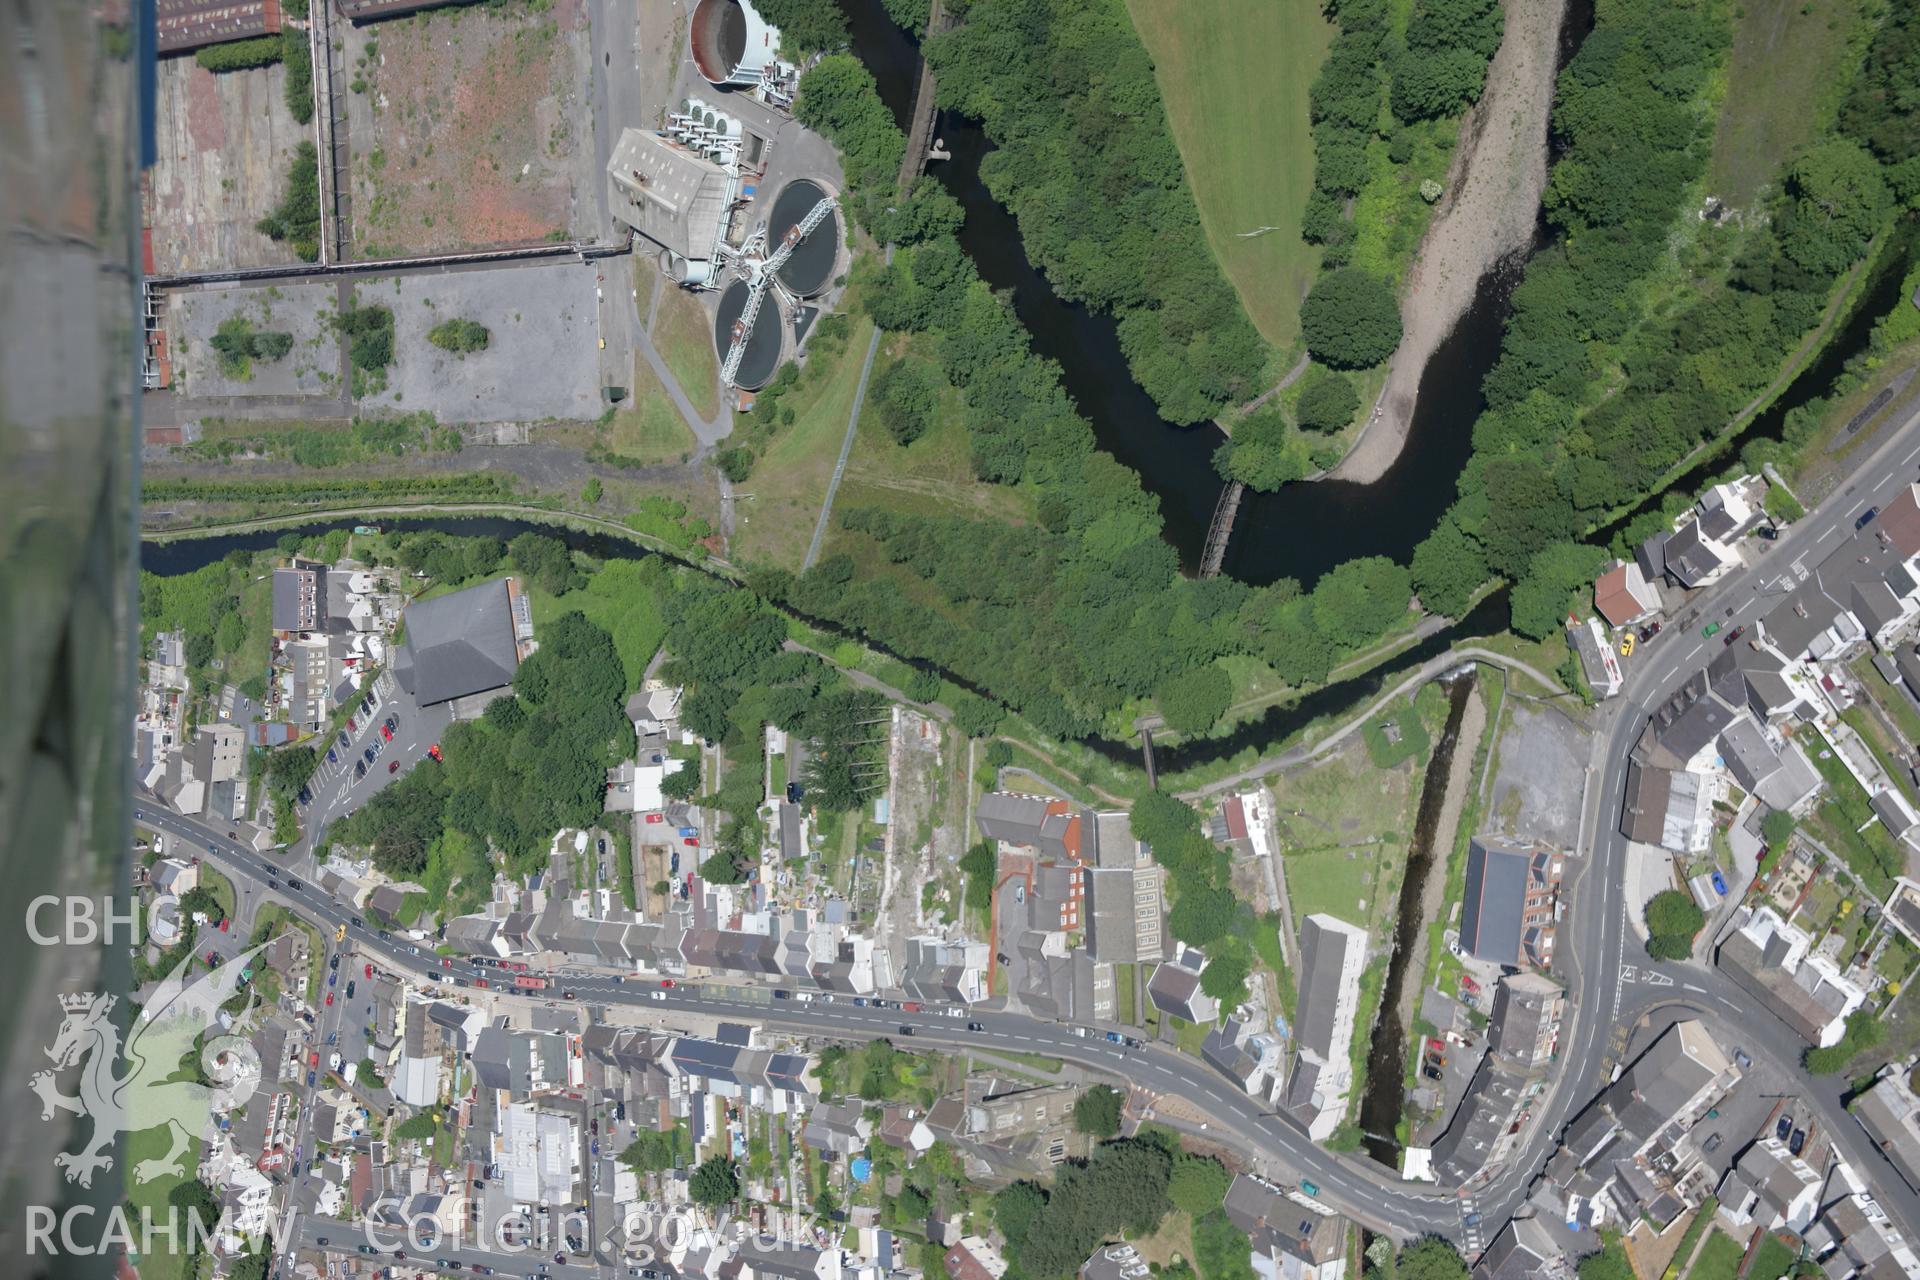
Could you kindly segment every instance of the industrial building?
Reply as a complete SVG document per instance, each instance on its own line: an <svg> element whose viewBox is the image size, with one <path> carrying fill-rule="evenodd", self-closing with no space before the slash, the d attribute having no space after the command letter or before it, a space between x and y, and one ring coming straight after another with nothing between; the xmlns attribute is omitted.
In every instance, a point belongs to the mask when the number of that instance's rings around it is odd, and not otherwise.
<svg viewBox="0 0 1920 1280"><path fill-rule="evenodd" d="M661 250L661 266L675 282L693 286L711 284L718 272L719 245L739 186L738 176L709 159L649 131L629 127L623 131L608 164L616 216Z"/></svg>
<svg viewBox="0 0 1920 1280"><path fill-rule="evenodd" d="M209 45L276 34L281 30L282 18L279 0L156 0L156 50L160 55L187 52Z"/></svg>

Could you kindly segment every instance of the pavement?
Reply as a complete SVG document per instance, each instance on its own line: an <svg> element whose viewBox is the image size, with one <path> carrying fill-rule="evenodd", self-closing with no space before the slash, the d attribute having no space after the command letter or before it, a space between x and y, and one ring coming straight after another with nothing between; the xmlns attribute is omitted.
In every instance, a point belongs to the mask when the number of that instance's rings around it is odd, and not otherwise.
<svg viewBox="0 0 1920 1280"><path fill-rule="evenodd" d="M308 838L294 848L303 852L319 841L329 825L357 810L370 796L405 774L437 742L452 718L451 703L422 709L389 673L376 680L376 703L370 717L354 713L355 728L337 730L308 786L313 797L302 818ZM391 717L397 724L392 741L384 740L379 728ZM347 745L339 744L340 733L347 734ZM365 765L365 773L355 774L358 765ZM371 761L365 753L374 751Z"/></svg>

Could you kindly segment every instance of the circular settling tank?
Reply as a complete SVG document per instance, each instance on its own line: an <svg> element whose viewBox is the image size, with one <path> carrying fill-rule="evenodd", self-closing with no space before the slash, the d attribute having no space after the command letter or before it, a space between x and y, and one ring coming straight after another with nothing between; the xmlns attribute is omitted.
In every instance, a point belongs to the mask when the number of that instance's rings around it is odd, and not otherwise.
<svg viewBox="0 0 1920 1280"><path fill-rule="evenodd" d="M782 350L781 317L779 307L773 298L763 298L751 332L746 337L746 347L734 379L734 385L749 390L757 390L769 381L778 363ZM718 305L715 324L716 349L723 364L734 340L734 327L745 309L749 294L747 282L736 280L725 289Z"/></svg>
<svg viewBox="0 0 1920 1280"><path fill-rule="evenodd" d="M825 287L833 271L842 234L837 207L796 245L778 272L782 284L800 296L813 296ZM798 226L828 193L815 182L803 179L791 182L781 190L772 207L768 225L769 249L778 249L792 229Z"/></svg>

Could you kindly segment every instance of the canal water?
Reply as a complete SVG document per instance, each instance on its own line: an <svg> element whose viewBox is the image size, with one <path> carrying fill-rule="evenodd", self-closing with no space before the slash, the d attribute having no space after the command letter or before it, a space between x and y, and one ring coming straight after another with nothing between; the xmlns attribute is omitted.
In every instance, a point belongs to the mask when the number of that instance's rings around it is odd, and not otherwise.
<svg viewBox="0 0 1920 1280"><path fill-rule="evenodd" d="M1307 587L1347 558L1380 554L1405 563L1455 497L1455 483L1471 451L1471 427L1484 405L1479 387L1499 352L1511 294L1527 255L1524 251L1486 274L1474 302L1426 367L1408 440L1393 468L1370 486L1330 481L1291 484L1274 493L1247 493L1224 564L1224 572L1256 585L1291 576ZM1037 351L1059 362L1065 387L1091 422L1099 445L1135 471L1160 503L1166 536L1189 571L1197 564L1222 485L1211 458L1225 437L1211 422L1186 428L1166 422L1127 370L1114 318L1062 300L1026 257L1017 222L979 179L980 161L993 146L976 122L945 112L934 129L953 157L929 168L966 211L960 241L983 278L997 290L1008 290ZM841 0L852 32L853 51L875 76L880 95L904 130L910 112L920 62L917 44L888 18L881 0ZM1590 25L1590 0L1578 0L1586 16L1570 18L1568 27L1577 37Z"/></svg>
<svg viewBox="0 0 1920 1280"><path fill-rule="evenodd" d="M1446 852L1432 847L1444 805L1453 756L1459 744L1459 728L1475 682L1470 670L1449 677L1443 684L1449 699L1448 717L1427 769L1398 905L1391 957L1367 1057L1366 1091L1361 1103L1360 1123L1369 1157L1397 1171L1401 1145L1395 1133L1403 1112L1408 1026L1400 1011L1407 976L1421 952L1422 904L1426 882L1439 862L1443 875Z"/></svg>

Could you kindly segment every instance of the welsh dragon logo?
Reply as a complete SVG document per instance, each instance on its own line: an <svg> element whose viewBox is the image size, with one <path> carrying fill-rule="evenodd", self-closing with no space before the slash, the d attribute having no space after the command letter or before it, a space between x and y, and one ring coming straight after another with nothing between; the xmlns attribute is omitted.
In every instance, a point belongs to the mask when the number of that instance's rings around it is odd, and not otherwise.
<svg viewBox="0 0 1920 1280"><path fill-rule="evenodd" d="M191 955L158 983L139 1012L125 1046L112 1016L118 997L96 993L62 994L64 1019L47 1054L54 1066L34 1073L29 1082L42 1101L44 1121L62 1112L91 1120L91 1132L83 1146L54 1156L67 1180L89 1188L96 1172L113 1167L112 1148L119 1134L140 1134L166 1125L170 1133L166 1154L134 1164L131 1180L139 1184L164 1175L191 1173L187 1159L215 1113L228 1111L246 1101L261 1082L258 1052L244 1035L219 1034L218 1011L238 990L241 975L263 948L257 946L196 981L186 981ZM78 1092L62 1092L58 1077L77 1068ZM256 997L230 1025L239 1030L257 1007ZM204 1084L187 1060L197 1053Z"/></svg>

